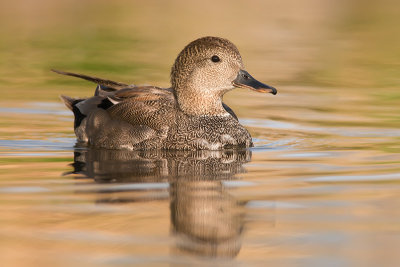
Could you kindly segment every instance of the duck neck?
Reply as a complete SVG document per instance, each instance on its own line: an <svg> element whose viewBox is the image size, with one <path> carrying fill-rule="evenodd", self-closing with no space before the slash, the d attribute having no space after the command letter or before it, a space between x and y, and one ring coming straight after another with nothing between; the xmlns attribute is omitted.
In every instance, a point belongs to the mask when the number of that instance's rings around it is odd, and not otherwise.
<svg viewBox="0 0 400 267"><path fill-rule="evenodd" d="M197 90L187 87L182 90L177 89L175 92L178 104L180 109L185 113L189 115L200 116L204 115L213 116L220 116L228 114L227 111L223 108L222 101L223 94L216 94L210 90Z"/></svg>

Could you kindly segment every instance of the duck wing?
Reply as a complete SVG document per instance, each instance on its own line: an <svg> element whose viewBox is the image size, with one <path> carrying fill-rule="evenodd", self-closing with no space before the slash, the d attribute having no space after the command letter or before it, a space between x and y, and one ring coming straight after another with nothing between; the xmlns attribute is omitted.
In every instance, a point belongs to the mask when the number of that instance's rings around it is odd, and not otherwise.
<svg viewBox="0 0 400 267"><path fill-rule="evenodd" d="M74 127L78 141L84 142L97 147L116 149L126 148L130 149L155 148L161 147L163 141L167 136L168 131L171 125L175 121L176 111L176 100L172 89L166 89L153 86L139 86L103 79L97 77L57 70L51 70L59 74L80 78L96 83L97 87L93 96L88 98L78 99L65 96L60 96L67 107L72 110L75 116Z"/></svg>
<svg viewBox="0 0 400 267"><path fill-rule="evenodd" d="M176 102L172 89L168 88L161 88L153 86L137 86L133 88L125 88L117 91L112 95L107 96L108 100L114 104L107 109L107 111L113 119L125 121L132 125L144 125L151 128L156 131L164 131L169 124L173 121L173 117L175 116Z"/></svg>
<svg viewBox="0 0 400 267"><path fill-rule="evenodd" d="M63 71L54 69L50 70L58 74L75 77L79 78L96 83L96 84L101 85L105 87L109 90L116 91L124 88L135 87L135 86L120 82L116 82L111 80L104 79L92 76Z"/></svg>
<svg viewBox="0 0 400 267"><path fill-rule="evenodd" d="M171 125L175 120L176 112L176 102L172 89L165 89L152 86L138 86L111 91L103 85L98 85L94 96L86 99L77 99L64 96L60 96L68 108L73 111L75 117L74 124L75 134L80 142L88 143L92 146L113 149L153 149L160 148L167 135L169 129Z"/></svg>
<svg viewBox="0 0 400 267"><path fill-rule="evenodd" d="M161 148L171 126L175 121L176 112L174 112L175 103L175 99L171 90L148 86L138 87L132 88L127 88L116 91L114 94L103 97L102 104L97 106L87 118L85 133L91 145L98 147L117 149L125 148L133 150L142 149L157 149ZM111 105L103 105L107 100ZM101 96L95 96L91 98L97 98Z"/></svg>

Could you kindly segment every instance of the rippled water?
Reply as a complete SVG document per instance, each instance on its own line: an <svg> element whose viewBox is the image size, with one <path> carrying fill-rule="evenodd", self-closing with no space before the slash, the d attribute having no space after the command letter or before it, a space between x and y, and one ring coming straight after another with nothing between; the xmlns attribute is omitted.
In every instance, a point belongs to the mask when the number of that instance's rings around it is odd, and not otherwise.
<svg viewBox="0 0 400 267"><path fill-rule="evenodd" d="M205 266L398 266L400 241L400 131L398 37L389 25L395 25L398 17L391 0L381 2L337 1L334 6L328 1L308 1L288 6L272 1L245 3L253 6L253 14L242 13L244 5L222 1L209 10L210 2L192 7L182 1L171 1L169 5L151 1L146 4L126 1L111 4L107 2L43 1L38 4L1 2L0 31L5 37L1 43L0 112L0 266ZM247 150L180 152L157 151L139 152L99 150L76 146L72 129L73 117L57 98L60 93L78 96L91 95L94 85L56 76L48 71L52 66L123 81L167 86L169 69L173 59L186 42L206 34L226 36L237 44L249 71L257 78L279 88L276 97L238 89L224 97L254 138L254 147ZM207 12L209 20L199 23L200 11ZM180 12L169 15L174 9Z"/></svg>

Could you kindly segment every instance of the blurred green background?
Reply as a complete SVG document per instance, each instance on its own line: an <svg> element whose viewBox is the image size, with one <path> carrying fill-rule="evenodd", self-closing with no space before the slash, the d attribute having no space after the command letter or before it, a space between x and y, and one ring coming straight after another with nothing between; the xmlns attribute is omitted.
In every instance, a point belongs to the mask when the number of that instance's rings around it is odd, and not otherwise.
<svg viewBox="0 0 400 267"><path fill-rule="evenodd" d="M228 38L239 47L248 70L261 80L276 85L297 85L339 87L344 91L353 90L379 94L379 100L399 100L400 93L397 89L400 83L400 37L398 25L400 25L400 3L395 0L372 1L362 0L248 1L185 1L181 0L165 1L110 1L78 0L60 1L40 0L36 1L22 0L13 1L3 0L0 4L0 89L3 94L1 101L34 100L57 101L58 94L87 95L94 89L82 90L86 82L60 77L48 71L53 68L92 74L106 78L140 84L149 83L167 87L169 83L169 71L175 57L187 43L201 36L212 35Z"/></svg>

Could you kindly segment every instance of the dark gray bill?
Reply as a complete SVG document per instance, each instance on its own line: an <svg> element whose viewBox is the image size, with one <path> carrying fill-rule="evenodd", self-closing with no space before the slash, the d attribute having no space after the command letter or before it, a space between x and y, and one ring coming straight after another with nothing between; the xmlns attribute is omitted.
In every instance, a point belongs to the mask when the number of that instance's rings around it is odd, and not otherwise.
<svg viewBox="0 0 400 267"><path fill-rule="evenodd" d="M233 85L237 87L248 88L254 90L258 92L268 93L272 93L273 95L277 95L277 91L275 88L268 85L262 83L253 78L248 72L244 70L240 70L236 78L233 82Z"/></svg>

